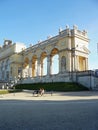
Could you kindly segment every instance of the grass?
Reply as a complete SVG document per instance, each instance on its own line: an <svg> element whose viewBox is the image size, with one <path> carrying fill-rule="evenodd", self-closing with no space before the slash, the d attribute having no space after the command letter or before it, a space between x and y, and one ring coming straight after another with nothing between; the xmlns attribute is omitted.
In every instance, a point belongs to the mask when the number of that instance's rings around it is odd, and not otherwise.
<svg viewBox="0 0 98 130"><path fill-rule="evenodd" d="M69 83L63 82L54 82L52 83L40 83L26 84L20 84L15 86L15 89L22 89L20 90L24 89L33 90L37 90L41 88L43 88L47 91L59 91L63 92L66 91L64 92L69 91L82 91L87 90L89 89L84 86L77 83L71 83L67 82Z"/></svg>
<svg viewBox="0 0 98 130"><path fill-rule="evenodd" d="M23 90L19 89L12 89L8 90L0 90L0 94L5 94L17 92L21 92Z"/></svg>
<svg viewBox="0 0 98 130"><path fill-rule="evenodd" d="M7 90L0 90L0 94L8 94L10 92Z"/></svg>

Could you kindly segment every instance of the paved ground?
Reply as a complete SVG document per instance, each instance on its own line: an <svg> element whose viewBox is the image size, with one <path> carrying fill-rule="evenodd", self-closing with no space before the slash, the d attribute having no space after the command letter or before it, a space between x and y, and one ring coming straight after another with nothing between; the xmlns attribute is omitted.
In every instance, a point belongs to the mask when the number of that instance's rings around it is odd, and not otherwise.
<svg viewBox="0 0 98 130"><path fill-rule="evenodd" d="M1 95L0 96L0 130L98 130L98 92L78 92L54 93L52 97L51 94L47 94L42 97L40 97L32 96L32 93L28 92L23 92L21 93Z"/></svg>

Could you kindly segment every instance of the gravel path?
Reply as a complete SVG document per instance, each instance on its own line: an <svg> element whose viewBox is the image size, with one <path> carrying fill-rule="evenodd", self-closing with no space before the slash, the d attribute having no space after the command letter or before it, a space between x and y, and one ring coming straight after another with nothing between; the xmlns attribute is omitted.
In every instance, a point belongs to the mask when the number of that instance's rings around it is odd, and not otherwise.
<svg viewBox="0 0 98 130"><path fill-rule="evenodd" d="M98 92L73 92L71 93L55 93L54 96L46 95L43 97L32 97L32 93L18 93L14 95L13 94L1 95L0 100L0 130L98 130Z"/></svg>

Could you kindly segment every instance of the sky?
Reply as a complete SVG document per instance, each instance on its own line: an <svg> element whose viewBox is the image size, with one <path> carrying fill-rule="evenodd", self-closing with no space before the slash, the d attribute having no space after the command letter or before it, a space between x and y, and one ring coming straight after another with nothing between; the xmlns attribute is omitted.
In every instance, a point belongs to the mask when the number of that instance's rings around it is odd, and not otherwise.
<svg viewBox="0 0 98 130"><path fill-rule="evenodd" d="M98 0L0 0L0 45L2 45L4 41L4 39L8 39L13 41L14 42L20 42L25 43L28 48L30 44L36 44L39 40L43 40L42 41L47 39L47 36L51 35L54 36L58 34L59 28L65 29L67 24L72 30L73 26L73 25L77 25L80 31L81 30L87 30L89 39L90 39L89 48L90 52L89 59L89 69L98 69L98 55L97 51L98 35Z"/></svg>

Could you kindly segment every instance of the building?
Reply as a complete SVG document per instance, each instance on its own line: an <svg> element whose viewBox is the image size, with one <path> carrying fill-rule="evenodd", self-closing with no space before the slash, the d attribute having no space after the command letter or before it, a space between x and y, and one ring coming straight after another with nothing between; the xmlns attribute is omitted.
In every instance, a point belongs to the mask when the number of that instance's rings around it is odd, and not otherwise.
<svg viewBox="0 0 98 130"><path fill-rule="evenodd" d="M58 35L54 36L48 36L46 41L40 41L36 44L27 48L23 44L13 43L9 40L5 40L4 43L3 47L0 48L0 80L8 80L8 81L16 78L17 79L21 79L19 78L25 79L21 81L24 83L41 82L50 82L61 81L65 82L74 80L72 74L75 72L85 71L88 70L88 61L89 51L88 49L89 41L86 30L80 31L76 25L75 24L71 30L67 25L65 30L59 29L59 31Z"/></svg>
<svg viewBox="0 0 98 130"><path fill-rule="evenodd" d="M12 43L12 41L10 40L6 40L5 39L4 44L1 48L0 46L0 80L3 81L7 81L15 79L15 77L17 77L22 70L21 71L22 60L22 56L19 55L19 51L20 52L24 49L26 48L25 45L18 43Z"/></svg>

